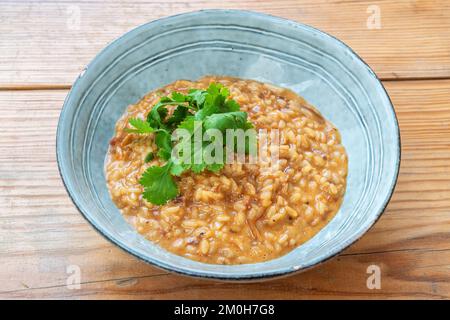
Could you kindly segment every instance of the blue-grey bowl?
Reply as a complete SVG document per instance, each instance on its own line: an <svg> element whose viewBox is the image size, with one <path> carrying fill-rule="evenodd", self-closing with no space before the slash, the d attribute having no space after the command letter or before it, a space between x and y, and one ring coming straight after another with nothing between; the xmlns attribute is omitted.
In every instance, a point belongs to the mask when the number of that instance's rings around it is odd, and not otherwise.
<svg viewBox="0 0 450 320"><path fill-rule="evenodd" d="M198 277L234 280L248 280L268 278L285 275L312 267L336 255L361 237L379 218L391 197L398 175L400 160L400 135L395 113L387 93L373 71L344 43L314 28L281 18L251 12L228 10L206 10L164 18L141 26L127 33L109 45L97 55L75 82L63 106L57 132L57 158L61 175L68 192L74 203L87 220L105 237L123 249L147 262L167 270ZM148 92L179 79L195 79L210 74L232 76L263 81L292 89L318 108L322 114L340 130L349 158L349 169L347 189L342 206L333 220L314 237L285 256L262 263L238 265L215 265L196 262L170 253L140 236L124 219L111 200L107 189L103 167L109 141L113 135L115 123L129 104L135 103Z"/></svg>

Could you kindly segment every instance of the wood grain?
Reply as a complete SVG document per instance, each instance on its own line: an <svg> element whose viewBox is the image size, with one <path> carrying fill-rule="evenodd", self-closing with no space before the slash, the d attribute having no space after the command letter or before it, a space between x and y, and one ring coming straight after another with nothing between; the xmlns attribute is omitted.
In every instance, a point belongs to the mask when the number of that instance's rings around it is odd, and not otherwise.
<svg viewBox="0 0 450 320"><path fill-rule="evenodd" d="M14 88L29 84L50 83L69 86L88 62L109 42L136 26L164 16L207 8L234 8L257 11L287 18L317 27L339 38L348 44L367 61L382 79L412 78L450 78L450 2L435 0L401 0L397 1L375 0L358 1L322 0L239 0L219 1L193 0L186 2L176 0L108 1L102 0L80 1L0 1L0 88ZM381 29L368 29L367 24L373 6L379 6L381 17Z"/></svg>
<svg viewBox="0 0 450 320"><path fill-rule="evenodd" d="M390 81L385 83L395 106L399 119L402 138L402 163L398 185L386 212L375 226L359 241L334 260L302 274L261 284L238 284L211 282L172 275L141 262L109 243L93 230L72 205L61 183L55 161L55 132L60 109L67 90L44 90L0 91L0 120L2 124L0 135L0 298L144 298L148 299L171 298L181 299L212 298L275 298L282 299L307 298L450 298L450 80ZM372 264L379 265L382 271L382 290L369 290L366 286L366 268ZM67 269L71 265L80 266L82 274L81 290L70 290L66 287Z"/></svg>

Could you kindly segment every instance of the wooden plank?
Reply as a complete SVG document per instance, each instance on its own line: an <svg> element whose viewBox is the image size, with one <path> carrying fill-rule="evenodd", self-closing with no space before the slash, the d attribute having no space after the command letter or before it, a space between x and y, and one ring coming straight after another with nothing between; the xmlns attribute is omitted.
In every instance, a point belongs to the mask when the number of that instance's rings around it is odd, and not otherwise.
<svg viewBox="0 0 450 320"><path fill-rule="evenodd" d="M450 173L450 80L430 81L397 81L385 83L395 105L401 128L403 153L401 171L396 191L386 212L375 226L358 242L336 259L308 272L284 279L262 284L232 284L203 281L172 275L145 264L112 245L95 232L77 211L66 194L58 173L55 156L55 135L59 112L68 90L0 91L0 120L3 126L0 135L0 298L54 298L58 297L77 298L288 298L336 297L345 298L450 298ZM379 265L382 271L382 290L367 290L365 283L367 278L366 269L370 264ZM80 266L82 274L81 290L70 290L65 286L68 277L67 268L72 265Z"/></svg>
<svg viewBox="0 0 450 320"><path fill-rule="evenodd" d="M164 275L153 275L120 279L114 279L83 284L79 290L71 290L63 286L48 287L40 289L26 289L9 292L0 296L11 298L37 298L100 299L284 299L320 298L325 299L335 298L346 299L374 299L378 298L393 299L431 299L441 299L448 298L450 290L450 278L449 274L450 254L437 251L417 252L407 252L387 253L351 256L342 256L318 268L286 278L268 282L245 284L216 282L189 278L170 274ZM368 276L367 268L372 265L380 266L381 273L381 290L369 290L366 284Z"/></svg>
<svg viewBox="0 0 450 320"><path fill-rule="evenodd" d="M377 224L370 232L351 248L349 252L396 250L416 247L432 249L450 249L450 192L450 124L450 81L416 81L384 82L396 110L401 130L402 158L399 180L392 200L381 222Z"/></svg>
<svg viewBox="0 0 450 320"><path fill-rule="evenodd" d="M245 0L215 1L195 0L181 2L176 0L108 1L103 0L81 1L29 1L12 2L2 0L0 4L0 87L18 87L28 84L56 83L60 85L70 85L86 64L109 42L136 26L161 17L195 10L211 8L241 9L257 11L287 18L317 27L343 40L356 50L383 79L410 78L441 78L450 77L450 5L449 1L429 0L413 0L385 1L381 0L349 1L325 0L312 1L306 0ZM378 7L380 11L380 29L369 29L366 22Z"/></svg>

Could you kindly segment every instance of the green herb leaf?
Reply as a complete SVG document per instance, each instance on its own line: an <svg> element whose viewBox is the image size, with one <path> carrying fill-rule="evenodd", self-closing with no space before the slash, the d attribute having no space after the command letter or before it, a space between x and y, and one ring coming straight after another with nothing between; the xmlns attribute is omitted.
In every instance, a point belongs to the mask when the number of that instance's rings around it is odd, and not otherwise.
<svg viewBox="0 0 450 320"><path fill-rule="evenodd" d="M150 152L146 155L146 156L144 160L145 163L147 163L153 160L154 158L154 153Z"/></svg>
<svg viewBox="0 0 450 320"><path fill-rule="evenodd" d="M166 124L169 128L174 129L190 114L188 108L182 105L179 105L174 111L171 117L168 119Z"/></svg>
<svg viewBox="0 0 450 320"><path fill-rule="evenodd" d="M219 172L224 166L224 162L210 164L205 162L204 151L210 142L202 141L202 148L196 147L193 140L185 139L191 151L189 157L173 158L171 135L175 129L187 129L191 137L196 134L195 130L201 130L201 134L208 129L217 129L224 133L228 129L246 129L254 127L247 119L247 113L240 110L240 106L235 100L229 99L229 90L220 83L211 83L206 90L196 89L189 90L187 95L177 92L172 92L170 96L163 96L160 100L150 111L147 116L147 121L137 119L129 122L135 128L130 130L139 133L155 132L155 143L158 147L158 157L168 162L162 167L153 166L147 169L141 177L140 182L144 187L144 199L158 205L163 204L178 195L178 187L171 176L179 176L189 170L195 173L200 173L206 170L213 172ZM172 104L177 107L170 116L167 107ZM154 154L150 153L146 158L146 162L153 160ZM181 144L179 150L187 150ZM195 124L197 120L200 125Z"/></svg>
<svg viewBox="0 0 450 320"><path fill-rule="evenodd" d="M235 100L231 99L230 99L226 101L224 107L225 105L226 112L231 112L238 111L240 110L240 106Z"/></svg>
<svg viewBox="0 0 450 320"><path fill-rule="evenodd" d="M171 96L173 101L178 102L184 102L188 101L188 96L182 94L178 92L172 92Z"/></svg>
<svg viewBox="0 0 450 320"><path fill-rule="evenodd" d="M179 176L187 170L189 170L189 166L182 164L177 164L173 163L171 167L170 172L172 175Z"/></svg>
<svg viewBox="0 0 450 320"><path fill-rule="evenodd" d="M153 107L147 116L147 122L154 128L165 128L164 121L168 113L168 111L166 107L164 102L172 102L169 98L165 97L161 98L160 102ZM166 100L169 99L169 101Z"/></svg>
<svg viewBox="0 0 450 320"><path fill-rule="evenodd" d="M197 89L190 89L188 95L188 101L190 101L192 105L193 104L196 109L200 109L200 108L203 104L205 100L207 93L205 90Z"/></svg>
<svg viewBox="0 0 450 320"><path fill-rule="evenodd" d="M140 178L139 182L144 188L143 198L154 204L159 205L163 205L168 201L174 198L178 195L179 190L170 173L171 164L170 162L165 165L161 167L157 166L152 166L147 169Z"/></svg>
<svg viewBox="0 0 450 320"><path fill-rule="evenodd" d="M194 123L196 120L194 116L188 116L179 124L178 129L183 129L187 130L192 133L194 132Z"/></svg>
<svg viewBox="0 0 450 320"><path fill-rule="evenodd" d="M224 163L215 163L207 165L207 169L212 172L217 173L221 170L223 169L224 165Z"/></svg>
<svg viewBox="0 0 450 320"><path fill-rule="evenodd" d="M158 156L163 159L166 160L170 159L172 149L171 136L167 131L163 130L160 130L156 133L155 138L155 144L159 147Z"/></svg>
<svg viewBox="0 0 450 320"><path fill-rule="evenodd" d="M212 129L217 129L223 132L227 129L243 129L246 127L247 119L247 113L240 111L231 112L214 114L213 114L205 118L204 122L204 126L205 130Z"/></svg>
<svg viewBox="0 0 450 320"><path fill-rule="evenodd" d="M129 133L144 134L146 134L154 132L154 130L149 123L141 119L137 118L130 118L128 122L133 128L125 128L125 131Z"/></svg>

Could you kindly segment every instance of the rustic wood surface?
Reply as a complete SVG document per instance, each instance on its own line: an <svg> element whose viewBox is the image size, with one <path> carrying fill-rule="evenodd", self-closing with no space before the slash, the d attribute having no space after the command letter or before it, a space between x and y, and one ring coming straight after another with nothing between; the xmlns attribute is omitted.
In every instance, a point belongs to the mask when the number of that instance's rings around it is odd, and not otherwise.
<svg viewBox="0 0 450 320"><path fill-rule="evenodd" d="M450 299L450 5L448 1L330 1L256 0L219 2L213 1L96 1L82 2L46 1L0 1L0 298L121 298L132 299L241 298L284 299L307 298L425 298ZM310 24L337 36L352 46L374 69L382 78L394 104L400 122L402 141L402 162L398 185L385 214L365 236L338 257L312 270L283 279L264 283L243 284L212 282L169 274L143 263L106 241L81 217L67 195L59 176L55 156L55 131L61 107L71 83L82 68L108 42L136 25L159 17L196 9L213 7L249 9L285 17ZM381 290L369 290L366 285L368 265L381 266ZM381 29L369 30L366 25L368 5L378 5L381 10ZM81 289L67 288L68 267L74 265L81 268ZM76 10L73 6L80 8L80 30L74 30L67 18Z"/></svg>
<svg viewBox="0 0 450 320"><path fill-rule="evenodd" d="M247 0L209 1L201 0L181 1L177 0L105 1L34 1L18 0L5 2L0 0L0 86L27 84L55 83L69 85L95 54L109 42L136 26L161 17L188 11L210 8L237 8L257 11L284 17L312 25L342 39L366 60L382 79L438 77L450 77L450 2L443 0L428 0L424 1L404 0L379 1L373 0L358 1L322 0ZM379 6L381 19L380 29L367 29L367 22L373 5Z"/></svg>

